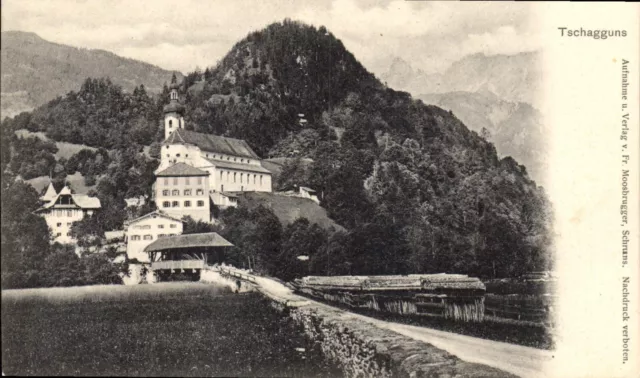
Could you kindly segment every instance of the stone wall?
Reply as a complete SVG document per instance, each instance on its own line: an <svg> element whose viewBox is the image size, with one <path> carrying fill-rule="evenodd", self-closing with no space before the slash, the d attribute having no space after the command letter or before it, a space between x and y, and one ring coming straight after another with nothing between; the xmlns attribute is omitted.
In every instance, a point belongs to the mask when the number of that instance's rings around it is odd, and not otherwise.
<svg viewBox="0 0 640 378"><path fill-rule="evenodd" d="M350 377L478 377L515 377L515 375L484 365L466 362L447 352L433 346L359 320L344 311L310 301L301 301L281 300L265 293L271 298L275 307L287 312L290 317L303 327L307 336L319 344L325 356L342 367L345 376Z"/></svg>

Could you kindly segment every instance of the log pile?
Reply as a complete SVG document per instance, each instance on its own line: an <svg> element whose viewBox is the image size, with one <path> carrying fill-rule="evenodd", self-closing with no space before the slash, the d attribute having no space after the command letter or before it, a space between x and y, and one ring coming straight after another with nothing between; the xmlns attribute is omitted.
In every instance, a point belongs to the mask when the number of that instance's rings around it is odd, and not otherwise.
<svg viewBox="0 0 640 378"><path fill-rule="evenodd" d="M294 281L293 286L299 291L308 295L328 301L341 303L353 308L361 308L400 314L424 314L439 315L449 319L466 322L482 322L484 314L484 300L485 286L479 279L457 274L430 274L422 275L358 276L308 276Z"/></svg>

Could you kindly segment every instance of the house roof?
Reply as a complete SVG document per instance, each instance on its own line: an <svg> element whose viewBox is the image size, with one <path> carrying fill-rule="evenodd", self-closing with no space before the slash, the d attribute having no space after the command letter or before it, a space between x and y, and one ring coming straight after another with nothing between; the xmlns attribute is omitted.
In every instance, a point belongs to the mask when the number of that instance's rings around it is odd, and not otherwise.
<svg viewBox="0 0 640 378"><path fill-rule="evenodd" d="M238 139L225 137L209 134L200 133L186 130L179 128L168 137L164 142L166 144L189 144L194 145L205 151L229 155L259 159L258 155L253 151L246 141Z"/></svg>
<svg viewBox="0 0 640 378"><path fill-rule="evenodd" d="M199 169L185 163L180 162L173 165L157 173L156 172L156 176L205 176L209 175L209 172Z"/></svg>
<svg viewBox="0 0 640 378"><path fill-rule="evenodd" d="M160 238L148 245L144 250L146 252L152 252L183 248L214 247L229 247L234 245L215 232L206 233L181 235Z"/></svg>
<svg viewBox="0 0 640 378"><path fill-rule="evenodd" d="M182 220L178 218L171 216L164 212L160 210L156 210L156 211L151 212L134 219L130 220L124 222L125 225L128 225L136 223L144 219L154 216L159 216L168 219L176 221L182 222Z"/></svg>
<svg viewBox="0 0 640 378"><path fill-rule="evenodd" d="M57 194L54 187L53 188L53 184L50 182L48 187L45 193L40 199L42 201L48 202L52 200L57 197Z"/></svg>
<svg viewBox="0 0 640 378"><path fill-rule="evenodd" d="M260 165L247 164L237 163L226 161L211 159L205 159L209 162L216 167L237 170L256 172L268 174L272 175L271 171L270 171Z"/></svg>
<svg viewBox="0 0 640 378"><path fill-rule="evenodd" d="M84 194L71 194L71 193L68 187L65 187L52 200L45 204L40 208L34 211L38 212L52 208L70 208L68 209L79 207L83 209L96 209L101 208L101 204L99 198L94 197L90 197ZM56 205L58 198L64 195L71 196L72 200L75 205L72 204L68 205Z"/></svg>

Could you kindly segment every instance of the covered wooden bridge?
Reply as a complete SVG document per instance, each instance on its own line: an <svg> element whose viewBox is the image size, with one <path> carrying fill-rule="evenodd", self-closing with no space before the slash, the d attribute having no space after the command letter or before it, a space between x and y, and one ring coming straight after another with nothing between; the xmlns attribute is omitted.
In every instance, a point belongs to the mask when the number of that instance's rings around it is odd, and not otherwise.
<svg viewBox="0 0 640 378"><path fill-rule="evenodd" d="M160 276L176 273L199 274L201 270L211 264L220 263L224 260L225 249L234 246L230 242L225 239L215 232L206 233L182 235L160 238L147 246L144 250L149 256L150 268Z"/></svg>

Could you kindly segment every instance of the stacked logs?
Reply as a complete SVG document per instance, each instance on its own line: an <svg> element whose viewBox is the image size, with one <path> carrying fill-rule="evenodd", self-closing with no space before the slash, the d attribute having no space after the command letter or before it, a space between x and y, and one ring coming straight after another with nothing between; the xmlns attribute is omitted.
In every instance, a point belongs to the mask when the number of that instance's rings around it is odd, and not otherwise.
<svg viewBox="0 0 640 378"><path fill-rule="evenodd" d="M400 314L425 314L438 315L448 319L465 322L482 322L484 315L484 300L485 286L479 279L457 274L431 274L421 275L357 276L334 276L330 277L316 276L310 276L295 280L292 284L297 290L310 296L333 302L345 304L353 308L360 308Z"/></svg>

